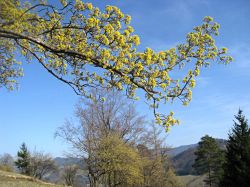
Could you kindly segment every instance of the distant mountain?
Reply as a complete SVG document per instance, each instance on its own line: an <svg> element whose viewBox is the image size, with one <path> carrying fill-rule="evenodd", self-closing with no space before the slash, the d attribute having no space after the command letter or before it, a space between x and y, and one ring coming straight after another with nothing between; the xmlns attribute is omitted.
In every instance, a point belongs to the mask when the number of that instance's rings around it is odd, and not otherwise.
<svg viewBox="0 0 250 187"><path fill-rule="evenodd" d="M176 173L179 175L186 175L197 174L192 166L193 165L195 160L195 156L194 152L197 150L198 144L192 144L190 145L186 145L171 149L169 153L170 159L172 160L172 164L175 169ZM226 148L226 140L222 139L216 139L217 142L221 149L225 150Z"/></svg>
<svg viewBox="0 0 250 187"><path fill-rule="evenodd" d="M194 152L197 150L197 145L196 147L192 147L184 151L173 157L172 158L172 164L175 169L176 173L179 175L187 175L196 174L196 173L192 166L194 164L195 158Z"/></svg>
<svg viewBox="0 0 250 187"><path fill-rule="evenodd" d="M61 157L57 157L54 159L56 166L57 164L58 169L57 171L52 173L48 175L44 178L45 180L54 183L61 183L63 182L61 177L61 173L63 170L64 166L71 165L75 165L79 166L82 171L85 167L85 164L83 160L84 159L71 157L65 158ZM88 182L88 178L81 173L76 176L76 181L79 181L76 183L85 184Z"/></svg>
<svg viewBox="0 0 250 187"><path fill-rule="evenodd" d="M191 144L189 145L185 145L174 148L169 149L169 151L167 152L170 157L174 157L179 154L191 148L194 148L198 146L198 144Z"/></svg>
<svg viewBox="0 0 250 187"><path fill-rule="evenodd" d="M85 164L82 158L78 158L70 157L66 158L60 157L56 157L54 160L56 164L59 168L62 167L66 166L67 165L77 165L81 168L84 168Z"/></svg>

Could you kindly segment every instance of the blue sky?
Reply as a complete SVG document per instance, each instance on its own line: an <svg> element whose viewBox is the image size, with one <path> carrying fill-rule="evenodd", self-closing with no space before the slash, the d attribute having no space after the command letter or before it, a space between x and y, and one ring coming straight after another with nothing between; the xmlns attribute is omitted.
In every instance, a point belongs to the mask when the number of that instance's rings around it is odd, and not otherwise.
<svg viewBox="0 0 250 187"><path fill-rule="evenodd" d="M156 0L152 1L146 0L112 0L105 0L99 1L95 1L91 1L94 5L102 8L106 5L117 5L123 12L132 15L132 24L141 39L140 49L150 47L157 51L167 49L185 40L185 35L192 30L194 26L201 24L203 17L208 15L213 17L221 26L220 33L216 40L217 45L222 47L227 47L230 54L234 57L234 62L228 66L213 64L208 68L201 71L201 75L198 79L197 85L193 93L193 99L189 106L184 107L178 102L164 106L160 109L167 112L171 109L174 110L177 118L181 119L181 125L172 128L170 132L167 136L166 143L171 146L176 146L194 143L198 142L201 137L207 134L217 138L226 138L229 130L233 124L233 115L237 113L239 107L242 108L246 117L250 119L250 88L249 84L250 80L250 26L249 22L250 18L250 1L246 0L170 0ZM49 152L55 156L62 156L64 151L67 151L67 145L58 139L54 139L54 133L57 127L63 124L65 119L73 116L75 105L79 99L69 87L56 80L50 75L38 64L35 61L30 64L23 63L25 76L19 80L20 86L18 91L9 92L3 89L0 90L0 154L7 152L15 155L21 143L25 142L31 150L35 149ZM150 121L152 114L142 100L136 105L138 111L146 115Z"/></svg>

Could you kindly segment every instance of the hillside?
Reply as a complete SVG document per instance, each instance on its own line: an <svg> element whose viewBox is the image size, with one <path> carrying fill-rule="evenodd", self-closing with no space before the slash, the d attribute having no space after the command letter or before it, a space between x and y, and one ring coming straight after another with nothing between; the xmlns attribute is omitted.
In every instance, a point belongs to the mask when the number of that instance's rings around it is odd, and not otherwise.
<svg viewBox="0 0 250 187"><path fill-rule="evenodd" d="M187 150L186 150L172 158L172 164L175 169L176 173L179 175L187 175L196 174L195 171L192 166L194 164L195 158L194 152L195 152L197 148L196 147L194 148L190 148Z"/></svg>
<svg viewBox="0 0 250 187"><path fill-rule="evenodd" d="M205 183L203 182L205 178L205 176L200 176L190 175L187 175L183 176L178 176L179 180L187 187L200 187L205 186Z"/></svg>
<svg viewBox="0 0 250 187"><path fill-rule="evenodd" d="M192 166L193 165L195 160L195 156L194 153L197 149L198 144L193 144L189 145L186 145L171 149L170 152L172 154L169 154L171 161L172 159L172 164L175 169L176 173L179 175L189 175L196 174L196 173ZM217 142L221 149L225 150L226 146L226 140L222 139L216 139ZM176 154L177 153L179 154Z"/></svg>
<svg viewBox="0 0 250 187"><path fill-rule="evenodd" d="M169 149L168 152L167 152L170 157L174 157L183 152L191 148L194 148L198 146L198 144L192 144L188 145L184 145Z"/></svg>
<svg viewBox="0 0 250 187"><path fill-rule="evenodd" d="M48 183L35 179L31 177L15 173L10 172L0 171L0 187L63 187L63 186L50 183Z"/></svg>
<svg viewBox="0 0 250 187"><path fill-rule="evenodd" d="M54 160L57 166L62 167L68 165L74 165L74 164L79 166L80 168L84 168L85 166L85 164L82 158L78 158L68 157L69 158L56 157Z"/></svg>

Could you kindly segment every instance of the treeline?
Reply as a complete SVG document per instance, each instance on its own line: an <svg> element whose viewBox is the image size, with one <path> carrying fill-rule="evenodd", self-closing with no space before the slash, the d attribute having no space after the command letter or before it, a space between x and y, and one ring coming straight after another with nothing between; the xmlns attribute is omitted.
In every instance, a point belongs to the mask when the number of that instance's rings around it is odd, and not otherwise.
<svg viewBox="0 0 250 187"><path fill-rule="evenodd" d="M201 140L199 143L197 151L195 153L196 156L195 163L193 166L199 174L204 174L208 177L203 181L209 186L220 187L248 187L250 183L250 130L247 119L246 119L241 109L235 117L233 129L229 133L229 137L226 146L225 150L221 150L215 139L207 135L201 138Z"/></svg>

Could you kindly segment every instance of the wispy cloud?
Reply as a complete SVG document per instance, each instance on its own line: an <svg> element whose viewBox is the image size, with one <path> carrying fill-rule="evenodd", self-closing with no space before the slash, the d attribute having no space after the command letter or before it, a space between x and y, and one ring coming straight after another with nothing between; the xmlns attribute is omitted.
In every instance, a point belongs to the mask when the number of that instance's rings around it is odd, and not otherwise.
<svg viewBox="0 0 250 187"><path fill-rule="evenodd" d="M192 17L193 13L191 11L189 7L189 4L185 1L181 1L181 3L174 3L167 6L166 7L165 9L162 9L162 14L171 14L173 17L173 15L178 17L184 21ZM186 15L184 16L180 16L180 12L182 15Z"/></svg>
<svg viewBox="0 0 250 187"><path fill-rule="evenodd" d="M250 41L248 42L241 43L232 47L231 47L230 51L234 59L234 60L238 67L243 68L245 68L250 67Z"/></svg>
<svg viewBox="0 0 250 187"><path fill-rule="evenodd" d="M232 94L228 93L226 94L222 93L224 94L217 94L206 96L202 101L203 104L209 108L213 108L219 112L222 113L229 114L231 115L236 113L239 108L243 109L246 112L244 113L250 114L250 95L240 96L236 94Z"/></svg>
<svg viewBox="0 0 250 187"><path fill-rule="evenodd" d="M173 3L169 3L168 1L166 8L165 9L161 9L164 10L161 12L166 13L173 15L171 16L176 15L176 17L178 17L184 22L185 22L189 19L192 19L195 14L195 13L192 8L204 6L209 6L210 2L207 0L176 0L178 1L173 1Z"/></svg>

